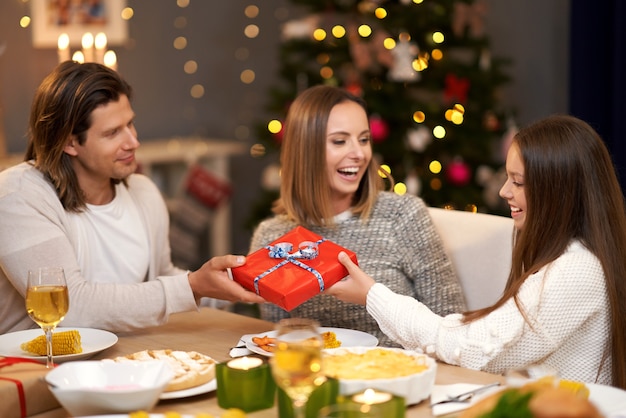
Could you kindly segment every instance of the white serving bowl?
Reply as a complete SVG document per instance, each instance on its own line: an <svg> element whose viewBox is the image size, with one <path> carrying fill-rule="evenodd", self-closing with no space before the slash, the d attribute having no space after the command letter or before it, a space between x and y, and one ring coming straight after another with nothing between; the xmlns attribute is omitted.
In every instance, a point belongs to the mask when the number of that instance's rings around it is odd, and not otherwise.
<svg viewBox="0 0 626 418"><path fill-rule="evenodd" d="M49 372L45 378L51 391L63 407L73 416L94 415L112 413L126 413L137 410L150 410L158 401L161 394L174 375L170 367L164 361L156 360L141 362L128 362L80 361L64 363Z"/></svg>
<svg viewBox="0 0 626 418"><path fill-rule="evenodd" d="M411 405L416 404L429 397L432 391L434 386L437 367L436 361L430 357L413 351L396 348L380 347L357 347L343 348L328 349L324 350L325 355L340 355L348 352L358 354L364 354L366 351L379 349L400 352L407 355L423 360L428 367L427 369L418 373L400 377L392 378L368 379L349 379L339 378L340 390L340 395L349 395L357 393L369 388L387 392L405 398L405 405Z"/></svg>

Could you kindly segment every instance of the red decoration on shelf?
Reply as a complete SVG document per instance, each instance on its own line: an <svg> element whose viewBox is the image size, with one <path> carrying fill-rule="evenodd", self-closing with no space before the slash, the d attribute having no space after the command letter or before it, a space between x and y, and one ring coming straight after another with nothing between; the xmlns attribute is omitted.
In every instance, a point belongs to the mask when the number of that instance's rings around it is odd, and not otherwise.
<svg viewBox="0 0 626 418"><path fill-rule="evenodd" d="M471 170L469 166L463 161L459 159L453 161L447 166L446 173L447 178L450 183L456 186L462 186L466 185L470 182L471 176Z"/></svg>
<svg viewBox="0 0 626 418"><path fill-rule="evenodd" d="M370 130L373 142L382 142L388 138L389 132L389 127L386 121L377 115L370 116Z"/></svg>
<svg viewBox="0 0 626 418"><path fill-rule="evenodd" d="M463 104L467 102L467 96L470 85L469 86L469 81L467 78L459 77L453 74L447 74L445 78L445 86L444 97L447 102L451 102L456 99Z"/></svg>
<svg viewBox="0 0 626 418"><path fill-rule="evenodd" d="M232 192L230 182L219 178L214 174L200 165L194 165L188 171L185 187L187 193L195 198L202 204L212 209L217 207L229 199Z"/></svg>

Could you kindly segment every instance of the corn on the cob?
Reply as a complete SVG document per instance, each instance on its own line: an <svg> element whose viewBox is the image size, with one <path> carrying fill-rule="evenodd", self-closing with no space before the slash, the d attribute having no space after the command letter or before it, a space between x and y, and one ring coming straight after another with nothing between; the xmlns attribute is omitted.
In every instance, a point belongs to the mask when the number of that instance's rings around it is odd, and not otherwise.
<svg viewBox="0 0 626 418"><path fill-rule="evenodd" d="M52 343L53 349L53 355L58 355L77 354L82 352L81 337L78 330L70 330L53 333ZM33 354L42 355L46 355L46 340L44 335L40 335L32 340L21 344L20 348L25 351Z"/></svg>
<svg viewBox="0 0 626 418"><path fill-rule="evenodd" d="M589 389L584 383L576 381L570 380L566 380L562 379L558 381L558 386L561 388L567 389L576 395L582 398L589 398Z"/></svg>

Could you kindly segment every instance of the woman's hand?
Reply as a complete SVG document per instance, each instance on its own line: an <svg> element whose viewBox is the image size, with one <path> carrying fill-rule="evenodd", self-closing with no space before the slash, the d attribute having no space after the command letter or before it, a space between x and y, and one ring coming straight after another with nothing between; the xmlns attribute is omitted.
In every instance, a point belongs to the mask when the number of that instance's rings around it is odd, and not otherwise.
<svg viewBox="0 0 626 418"><path fill-rule="evenodd" d="M348 270L349 276L330 287L324 293L335 297L342 301L357 304L366 305L367 295L371 287L375 284L375 280L362 271L349 257L345 252L339 252L338 259L343 266Z"/></svg>

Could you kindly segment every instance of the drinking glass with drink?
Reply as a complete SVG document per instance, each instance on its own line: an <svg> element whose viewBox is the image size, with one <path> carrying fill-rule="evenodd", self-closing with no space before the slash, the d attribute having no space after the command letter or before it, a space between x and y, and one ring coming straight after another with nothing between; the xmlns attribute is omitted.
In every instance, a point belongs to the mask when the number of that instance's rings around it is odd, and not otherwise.
<svg viewBox="0 0 626 418"><path fill-rule="evenodd" d="M25 303L27 311L32 320L38 324L44 332L46 337L47 357L47 367L50 368L54 367L52 347L52 335L55 328L63 319L67 313L69 308L69 298L67 286L63 268L59 267L45 267L34 270L29 270Z"/></svg>

